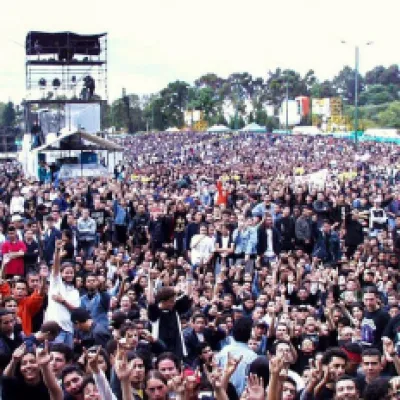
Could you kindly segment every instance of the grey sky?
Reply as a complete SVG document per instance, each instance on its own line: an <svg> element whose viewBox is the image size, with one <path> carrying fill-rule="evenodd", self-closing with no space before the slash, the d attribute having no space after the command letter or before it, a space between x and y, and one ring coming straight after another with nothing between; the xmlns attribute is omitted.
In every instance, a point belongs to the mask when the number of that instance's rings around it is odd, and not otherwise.
<svg viewBox="0 0 400 400"><path fill-rule="evenodd" d="M229 0L141 0L84 1L70 0L65 2L44 0L31 1L13 0L1 5L0 24L0 101L12 100L19 101L24 95L25 78L24 65L24 48L16 43L23 44L28 30L40 30L47 31L68 30L80 33L97 33L105 31L109 32L109 83L111 101L119 96L123 86L131 93L151 93L159 90L172 80L181 79L191 83L202 74L213 72L225 77L233 72L247 71L256 76L266 76L268 71L278 66L295 69L303 73L309 68L314 69L319 78L331 78L346 64L354 64L354 48L340 44L341 39L360 44L372 40L375 44L361 49L361 67L362 73L378 64L387 65L398 62L397 21L400 9L400 0L337 0L333 1L321 0Z"/></svg>

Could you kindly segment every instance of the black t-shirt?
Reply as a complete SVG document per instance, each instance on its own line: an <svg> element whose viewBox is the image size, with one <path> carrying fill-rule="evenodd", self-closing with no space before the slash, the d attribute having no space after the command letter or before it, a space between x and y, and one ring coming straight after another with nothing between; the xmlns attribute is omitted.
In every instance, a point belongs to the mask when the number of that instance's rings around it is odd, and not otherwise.
<svg viewBox="0 0 400 400"><path fill-rule="evenodd" d="M325 387L322 388L318 395L313 398L316 400L329 400L334 398L335 392L335 391L325 386Z"/></svg>
<svg viewBox="0 0 400 400"><path fill-rule="evenodd" d="M9 378L3 376L2 381L2 399L24 399L29 398L37 400L50 400L50 395L48 390L42 380L40 381L38 385L30 385L26 384L22 378Z"/></svg>
<svg viewBox="0 0 400 400"><path fill-rule="evenodd" d="M95 220L98 232L102 232L102 231L105 226L107 222L107 220L110 216L109 212L103 209L92 209L90 213L90 217Z"/></svg>
<svg viewBox="0 0 400 400"><path fill-rule="evenodd" d="M27 250L25 254L24 255L24 259L25 267L29 266L31 267L36 265L38 259L39 251L39 246L38 244L35 240L31 242L33 243L28 244L27 242L24 242L27 248Z"/></svg>
<svg viewBox="0 0 400 400"><path fill-rule="evenodd" d="M390 338L394 343L400 345L400 314L390 320L386 327L384 331L383 336Z"/></svg>
<svg viewBox="0 0 400 400"><path fill-rule="evenodd" d="M66 243L64 246L64 250L66 253L66 255L62 257L62 261L71 260L75 259L74 258L74 247L72 243Z"/></svg>
<svg viewBox="0 0 400 400"><path fill-rule="evenodd" d="M384 330L390 319L389 314L381 309L371 312L365 310L363 319L361 325L361 340L363 345L379 347L380 348L382 344L381 340Z"/></svg>

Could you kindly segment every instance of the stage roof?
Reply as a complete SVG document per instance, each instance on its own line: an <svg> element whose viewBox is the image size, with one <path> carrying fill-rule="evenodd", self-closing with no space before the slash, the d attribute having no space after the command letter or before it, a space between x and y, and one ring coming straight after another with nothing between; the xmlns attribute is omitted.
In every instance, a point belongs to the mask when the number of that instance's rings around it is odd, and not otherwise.
<svg viewBox="0 0 400 400"><path fill-rule="evenodd" d="M97 56L101 54L100 38L107 35L107 33L103 33L90 35L82 35L71 32L56 32L52 33L48 32L30 31L26 37L26 55L47 54L59 54L61 50L68 50L74 54Z"/></svg>
<svg viewBox="0 0 400 400"><path fill-rule="evenodd" d="M84 132L66 132L57 137L53 140L43 145L32 150L32 152L36 153L43 152L47 150L54 150L53 146L58 143L62 140L70 137L75 135L84 140L98 146L103 150L114 151L123 151L124 148L113 142L103 138ZM68 151L68 149L58 149L61 151ZM85 146L82 146L82 150L86 150ZM81 150L77 148L74 148L70 150Z"/></svg>

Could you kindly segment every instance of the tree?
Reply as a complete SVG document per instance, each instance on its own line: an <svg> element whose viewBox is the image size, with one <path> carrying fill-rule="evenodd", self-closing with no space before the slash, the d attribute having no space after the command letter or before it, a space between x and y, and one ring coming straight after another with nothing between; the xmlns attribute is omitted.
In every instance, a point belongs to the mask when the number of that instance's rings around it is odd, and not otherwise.
<svg viewBox="0 0 400 400"><path fill-rule="evenodd" d="M354 104L355 98L355 70L346 65L339 73L334 79L333 82L334 86L336 87L338 92L344 99L348 101L349 104ZM362 76L358 73L358 93L362 92L364 88L364 80Z"/></svg>
<svg viewBox="0 0 400 400"><path fill-rule="evenodd" d="M336 97L337 95L337 91L332 82L328 80L326 80L322 82L315 82L312 86L310 90L310 93L311 97L316 98L327 98Z"/></svg>
<svg viewBox="0 0 400 400"><path fill-rule="evenodd" d="M366 90L360 94L359 103L361 105L377 105L387 103L395 100L395 96L391 92L389 86L385 86L381 84L372 85L368 86Z"/></svg>
<svg viewBox="0 0 400 400"><path fill-rule="evenodd" d="M271 132L275 129L278 129L279 127L279 119L275 117L267 117L265 123L266 128L267 132Z"/></svg>
<svg viewBox="0 0 400 400"><path fill-rule="evenodd" d="M382 127L393 128L400 128L400 102L398 101L397 101L390 104L389 105L386 109L378 114L379 125Z"/></svg>
<svg viewBox="0 0 400 400"><path fill-rule="evenodd" d="M16 112L14 108L14 104L12 102L8 102L4 108L2 115L2 122L3 126L12 127L15 125L16 117Z"/></svg>
<svg viewBox="0 0 400 400"><path fill-rule="evenodd" d="M184 122L183 115L183 111L187 108L189 99L189 84L185 82L177 80L177 81L169 83L167 87L161 90L160 95L160 99L162 99L162 110L164 121L167 126L183 126Z"/></svg>
<svg viewBox="0 0 400 400"><path fill-rule="evenodd" d="M367 85L371 85L382 84L382 76L386 70L385 66L380 65L375 67L371 70L366 73L365 78L365 82Z"/></svg>

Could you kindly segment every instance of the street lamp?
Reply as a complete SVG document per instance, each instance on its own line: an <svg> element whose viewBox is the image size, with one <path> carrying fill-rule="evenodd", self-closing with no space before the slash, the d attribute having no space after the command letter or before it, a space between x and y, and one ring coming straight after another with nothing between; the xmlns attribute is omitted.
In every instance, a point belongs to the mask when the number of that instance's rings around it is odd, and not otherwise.
<svg viewBox="0 0 400 400"><path fill-rule="evenodd" d="M284 133L288 134L288 106L289 88L289 81L287 76L286 81L286 132Z"/></svg>
<svg viewBox="0 0 400 400"><path fill-rule="evenodd" d="M237 78L235 81L236 90L236 94L237 98L236 100L235 115L234 128L237 132L238 128L238 117L240 94L239 80Z"/></svg>
<svg viewBox="0 0 400 400"><path fill-rule="evenodd" d="M359 45L355 45L355 91L354 100L355 110L354 117L355 145L357 149L358 143L358 86L359 64ZM371 45L374 43L371 41L369 41L364 44L367 46ZM340 42L343 44L349 44L347 41L343 40Z"/></svg>

